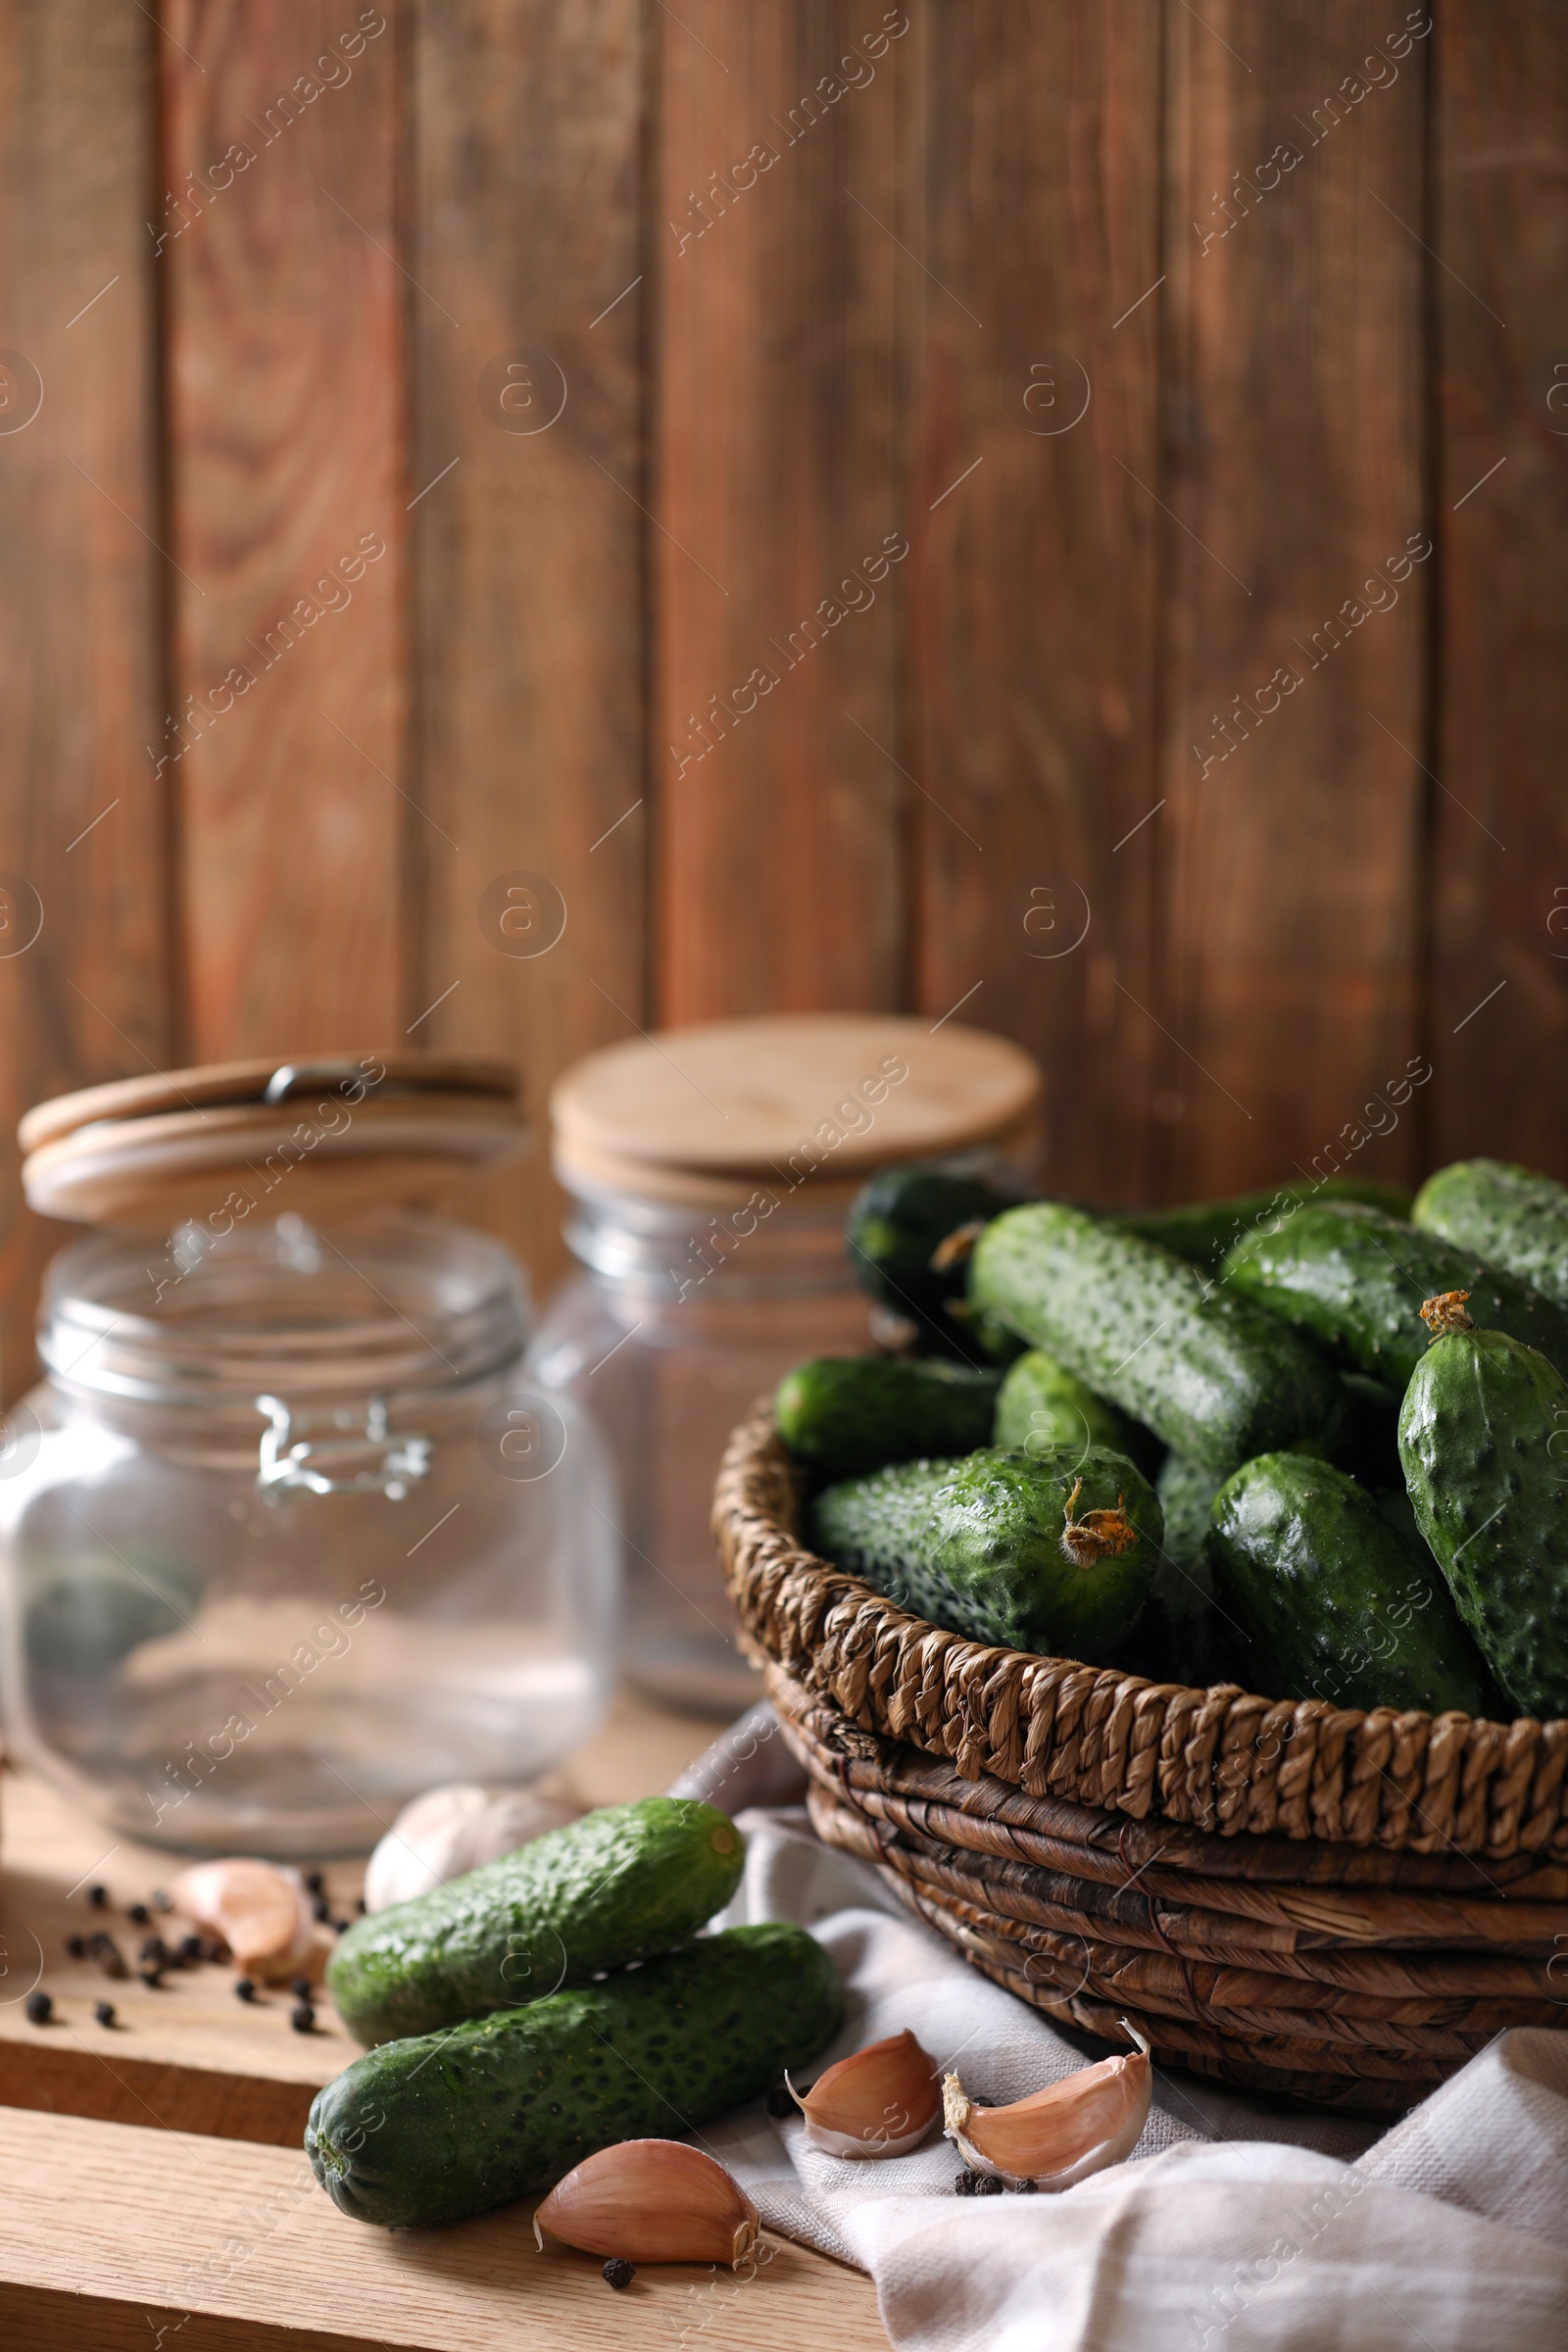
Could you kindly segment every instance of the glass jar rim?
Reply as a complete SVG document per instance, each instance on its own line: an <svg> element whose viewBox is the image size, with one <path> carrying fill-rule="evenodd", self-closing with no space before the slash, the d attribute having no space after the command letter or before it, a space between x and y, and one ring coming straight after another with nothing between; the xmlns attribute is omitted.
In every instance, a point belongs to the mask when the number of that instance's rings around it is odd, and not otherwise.
<svg viewBox="0 0 1568 2352"><path fill-rule="evenodd" d="M161 1245L124 1232L97 1232L62 1250L47 1270L37 1348L53 1384L73 1391L161 1404L218 1407L272 1396L335 1398L467 1386L503 1369L521 1355L531 1322L525 1276L505 1246L468 1228L413 1209L389 1209L350 1226L317 1226L294 1213L237 1226L220 1236L188 1224Z"/></svg>

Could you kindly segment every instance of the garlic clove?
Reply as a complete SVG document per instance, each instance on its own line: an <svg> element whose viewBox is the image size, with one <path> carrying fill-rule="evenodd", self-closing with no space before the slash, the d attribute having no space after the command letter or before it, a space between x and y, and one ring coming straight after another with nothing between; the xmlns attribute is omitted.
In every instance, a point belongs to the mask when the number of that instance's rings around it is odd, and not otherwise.
<svg viewBox="0 0 1568 2352"><path fill-rule="evenodd" d="M238 1966L249 1973L279 1981L302 1972L306 1963L318 1957L314 1907L299 1872L259 1858L232 1857L192 1866L180 1874L170 1890L176 1910L222 1938Z"/></svg>
<svg viewBox="0 0 1568 2352"><path fill-rule="evenodd" d="M545 2198L535 2213L535 2237L542 2251L545 2231L578 2250L642 2265L680 2262L740 2264L754 2249L759 2226L757 2210L722 2164L690 2144L662 2139L639 2139L601 2149L571 2171Z"/></svg>
<svg viewBox="0 0 1568 2352"><path fill-rule="evenodd" d="M956 2073L946 2075L943 2085L945 2131L973 2171L1055 2191L1127 2158L1143 2132L1151 2104L1152 2077L1148 2041L1124 2018L1121 2023L1138 2047L1136 2054L1115 2056L1080 2071L1017 2102L996 2108L978 2108L967 2097Z"/></svg>
<svg viewBox="0 0 1568 2352"><path fill-rule="evenodd" d="M842 2159L874 2159L905 2154L918 2146L929 2134L942 2108L936 2066L911 2032L906 2030L868 2046L828 2068L804 2096L791 2090L805 2118L807 2144Z"/></svg>
<svg viewBox="0 0 1568 2352"><path fill-rule="evenodd" d="M364 1883L367 1912L375 1913L418 1896L492 1860L496 1860L575 1818L574 1809L530 1788L494 1789L457 1783L429 1789L404 1807L369 1858Z"/></svg>

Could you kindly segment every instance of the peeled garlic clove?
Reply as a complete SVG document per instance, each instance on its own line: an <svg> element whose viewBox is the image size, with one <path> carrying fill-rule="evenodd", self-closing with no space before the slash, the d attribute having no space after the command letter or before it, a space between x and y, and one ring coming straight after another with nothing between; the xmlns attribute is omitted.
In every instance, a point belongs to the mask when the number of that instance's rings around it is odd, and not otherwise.
<svg viewBox="0 0 1568 2352"><path fill-rule="evenodd" d="M461 1783L431 1789L407 1804L369 1857L365 1880L366 1909L372 1914L430 1891L433 1887L513 1851L575 1817L571 1808L528 1788L497 1790Z"/></svg>
<svg viewBox="0 0 1568 2352"><path fill-rule="evenodd" d="M300 1972L314 1954L316 1943L314 1908L300 1874L291 1868L256 1858L232 1857L192 1866L179 1875L171 1891L175 1909L223 1939L241 1970L270 1979L285 1979Z"/></svg>
<svg viewBox="0 0 1568 2352"><path fill-rule="evenodd" d="M1114 2056L1072 2075L1020 2101L990 2109L971 2104L956 2074L947 2074L943 2085L945 2131L972 2170L1013 2181L1029 2181L1044 2189L1058 2190L1127 2158L1141 2136L1151 2105L1152 2075L1146 2038L1124 2019L1120 2023L1138 2046L1137 2054Z"/></svg>
<svg viewBox="0 0 1568 2352"><path fill-rule="evenodd" d="M827 2069L804 2096L791 2090L806 2119L808 2144L840 2158L860 2159L905 2155L929 2136L941 2106L936 2066L910 2031L906 2030L866 2047Z"/></svg>
<svg viewBox="0 0 1568 2352"><path fill-rule="evenodd" d="M602 2149L577 2166L546 2197L535 2214L535 2234L542 2251L544 2231L580 2250L640 2265L678 2262L740 2264L753 2250L759 2226L758 2212L726 2169L699 2148L665 2139L639 2139Z"/></svg>

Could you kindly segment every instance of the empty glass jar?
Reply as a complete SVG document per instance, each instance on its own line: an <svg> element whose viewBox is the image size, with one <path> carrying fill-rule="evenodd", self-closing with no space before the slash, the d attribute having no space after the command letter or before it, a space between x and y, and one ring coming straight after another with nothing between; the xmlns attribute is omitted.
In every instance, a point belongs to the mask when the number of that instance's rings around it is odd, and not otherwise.
<svg viewBox="0 0 1568 2352"><path fill-rule="evenodd" d="M0 1465L0 1666L8 1735L21 1757L117 1829L172 1845L301 1857L368 1848L409 1797L440 1781L522 1782L545 1770L594 1729L613 1682L617 1574L613 1492L599 1435L568 1395L546 1398L521 1380L527 1298L515 1261L493 1241L426 1215L395 1210L355 1228L321 1229L293 1214L242 1225L221 1238L190 1225L166 1249L108 1232L71 1246L51 1267L39 1335L48 1378L12 1411Z"/></svg>

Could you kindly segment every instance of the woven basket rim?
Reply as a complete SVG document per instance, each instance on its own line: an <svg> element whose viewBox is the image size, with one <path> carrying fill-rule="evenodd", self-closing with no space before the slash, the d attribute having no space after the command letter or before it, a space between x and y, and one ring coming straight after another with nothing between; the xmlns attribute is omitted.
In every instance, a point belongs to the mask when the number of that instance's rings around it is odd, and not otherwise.
<svg viewBox="0 0 1568 2352"><path fill-rule="evenodd" d="M949 1757L967 1780L989 1774L1031 1794L1065 1796L1140 1819L1165 1818L1223 1835L1260 1834L1500 1858L1522 1852L1568 1856L1568 1720L1494 1722L1461 1714L1341 1709L1324 1700L1274 1700L1230 1684L1199 1689L971 1642L910 1615L808 1549L798 1537L802 1479L778 1433L770 1401L761 1399L731 1435L714 1489L713 1527L733 1602L750 1646L834 1704L863 1732Z"/></svg>

